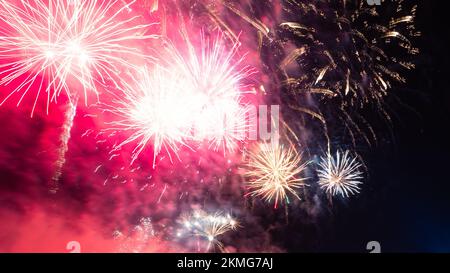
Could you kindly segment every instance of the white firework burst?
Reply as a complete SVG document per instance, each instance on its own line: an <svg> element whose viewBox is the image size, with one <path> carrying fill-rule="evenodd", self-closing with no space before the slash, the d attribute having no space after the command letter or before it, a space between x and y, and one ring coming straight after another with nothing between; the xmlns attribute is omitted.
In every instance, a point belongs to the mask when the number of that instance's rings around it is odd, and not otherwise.
<svg viewBox="0 0 450 273"><path fill-rule="evenodd" d="M301 177L301 173L305 170L309 162L304 162L302 156L298 154L296 150L292 147L283 147L283 145L273 144L261 144L257 153L250 153L250 158L245 175L248 179L246 185L249 192L248 195L257 196L268 202L274 202L274 207L277 208L279 203L284 200L288 205L289 201L289 193L299 199L301 198L296 191L305 185L305 180L308 178Z"/></svg>
<svg viewBox="0 0 450 273"><path fill-rule="evenodd" d="M169 71L159 66L157 66L152 69L145 67L136 71L129 82L123 82L120 95L115 95L111 105L105 105L105 110L115 115L114 121L110 122L108 130L130 132L131 134L126 140L115 146L114 151L120 150L124 146L128 144L134 144L135 148L133 151L131 164L136 160L147 145L152 144L154 157L153 164L154 168L156 157L163 148L170 156L172 152L176 155L180 146L187 145L186 140L189 139L193 115L198 107L198 102L195 98L194 94L183 88L182 79L175 71Z"/></svg>
<svg viewBox="0 0 450 273"><path fill-rule="evenodd" d="M211 42L203 37L200 48L196 49L188 39L185 41L189 50L184 54L174 46L172 42L167 39L161 52L161 57L157 64L150 67L135 69L129 80L122 79L119 89L113 101L103 108L117 116L116 120L110 123L108 130L127 131L133 133L129 138L115 147L114 151L120 150L124 146L129 144L137 146L133 152L132 164L148 145L153 145L153 167L155 167L156 156L162 151L166 151L172 160L171 153L178 157L179 148L183 146L191 148L206 143L211 149L234 152L246 139L248 126L247 118L251 108L242 102L248 86L242 85L241 80L254 72L247 67L238 69L242 59L233 60L239 45L234 44L228 52L225 47L222 34L219 32Z"/></svg>
<svg viewBox="0 0 450 273"><path fill-rule="evenodd" d="M337 151L335 155L328 154L319 160L317 173L319 178L318 182L321 188L325 190L328 195L335 196L340 195L343 197L349 197L360 192L360 185L362 184L363 174L361 170L362 166L357 157L352 156L348 150L344 152Z"/></svg>

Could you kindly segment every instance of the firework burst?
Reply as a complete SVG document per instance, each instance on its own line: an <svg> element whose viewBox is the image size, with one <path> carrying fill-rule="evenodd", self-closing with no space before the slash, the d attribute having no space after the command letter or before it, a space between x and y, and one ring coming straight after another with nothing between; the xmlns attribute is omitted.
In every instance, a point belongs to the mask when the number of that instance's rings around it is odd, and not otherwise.
<svg viewBox="0 0 450 273"><path fill-rule="evenodd" d="M257 153L250 153L250 158L247 166L248 170L245 175L249 178L247 183L248 195L260 197L267 202L273 202L276 209L281 201L285 200L286 204L290 204L288 194L291 194L300 200L300 197L296 190L304 186L306 178L299 178L299 176L306 168L309 162L303 162L301 155L298 154L294 148L286 148L280 145L268 144L261 144Z"/></svg>
<svg viewBox="0 0 450 273"><path fill-rule="evenodd" d="M369 6L366 1L328 0L319 1L281 1L283 22L279 23L276 29L276 40L271 46L280 50L283 57L277 62L281 69L279 75L285 86L281 101L297 114L319 120L324 130L329 145L331 136L343 137L350 136L354 146L359 138L371 145L373 141L377 141L377 136L371 124L372 119L359 110L369 105L386 121L391 121L385 98L392 94L393 87L406 81L403 73L414 68L413 58L419 51L413 44L420 32L415 29L416 6L404 0L396 0L384 1L382 6Z"/></svg>
<svg viewBox="0 0 450 273"><path fill-rule="evenodd" d="M282 63L288 76L287 81L295 89L320 93L327 97L339 97L346 106L360 106L371 101L380 105L392 83L406 81L397 70L414 68L414 64L407 60L409 56L417 54L418 49L413 46L412 39L420 34L414 27L416 6L412 6L409 10L404 0L393 0L383 4L382 10L375 7L368 6L366 1L338 1L325 0L321 1L283 1L285 22L279 24L279 30L286 41L290 41L299 47L286 57ZM292 67L296 65L299 71L307 71L313 73L302 73L298 78ZM385 12L387 16L380 16L380 12Z"/></svg>
<svg viewBox="0 0 450 273"><path fill-rule="evenodd" d="M167 151L169 155L178 151L180 145L187 145L185 141L189 138L193 115L198 107L198 101L189 89L183 88L183 78L175 71L169 71L157 65L153 70L146 67L137 71L137 77L130 75L131 79L130 83L123 83L120 94L112 102L113 106L106 106L105 109L115 115L115 120L108 124L108 130L114 130L128 132L132 133L130 137L121 143L115 146L114 151L120 150L124 146L133 142L137 142L136 148L133 150L132 163L136 160L148 144L152 143L154 150L154 157L153 164L155 164L156 157L163 149Z"/></svg>
<svg viewBox="0 0 450 273"><path fill-rule="evenodd" d="M218 212L211 214L209 214L201 210L195 210L193 213L182 216L180 223L182 227L177 233L177 237L182 238L188 237L193 237L197 239L197 247L200 252L202 245L206 244L205 249L208 251L212 251L217 248L221 251L224 251L224 245L219 239L219 237L230 231L236 230L239 226L239 223L229 214L225 214L222 212Z"/></svg>
<svg viewBox="0 0 450 273"><path fill-rule="evenodd" d="M196 92L200 107L196 113L195 124L193 124L195 132L194 138L198 141L208 141L215 150L221 148L225 151L234 152L239 143L245 140L247 127L245 121L248 109L243 101L244 95L253 91L251 86L242 83L256 72L249 67L241 65L245 55L238 58L239 42L232 43L231 49L226 48L226 41L222 32L218 32L211 41L202 31L200 43L200 50L196 50L191 41L191 37L183 36L188 48L188 54L183 55L173 46L169 46L169 54L175 57L175 69L184 73L186 86Z"/></svg>
<svg viewBox="0 0 450 273"><path fill-rule="evenodd" d="M121 70L132 66L127 58L142 58L143 54L135 47L135 43L140 40L155 37L151 35L146 35L145 31L149 24L139 24L138 16L129 16L127 12L134 1L129 4L125 4L121 1L90 0L86 1L72 0L52 0L48 1L36 0L32 1L26 0L9 1L0 0L0 57L1 63L0 68L1 84L6 85L15 82L20 82L10 94L5 98L4 102L15 93L22 92L18 105L27 93L35 89L37 93L32 112L34 111L38 98L43 93L47 93L47 112L49 102L55 101L62 92L68 94L69 98L83 94L87 104L87 92L92 91L96 94L96 81L103 84L111 83L115 84ZM82 92L72 92L77 88ZM72 83L76 88L71 88Z"/></svg>
<svg viewBox="0 0 450 273"><path fill-rule="evenodd" d="M363 174L360 170L362 165L356 157L352 157L349 151L341 152L337 151L335 156L328 154L324 157L322 157L319 163L319 168L317 171L319 179L319 184L321 188L325 190L328 195L335 196L340 195L343 197L347 197L359 193L362 182L359 180L363 179Z"/></svg>

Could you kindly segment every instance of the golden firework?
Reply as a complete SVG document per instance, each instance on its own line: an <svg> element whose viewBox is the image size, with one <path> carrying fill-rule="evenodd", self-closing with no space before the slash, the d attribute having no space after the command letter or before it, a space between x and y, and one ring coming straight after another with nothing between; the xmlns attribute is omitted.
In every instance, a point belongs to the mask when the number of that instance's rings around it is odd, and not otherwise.
<svg viewBox="0 0 450 273"><path fill-rule="evenodd" d="M305 169L309 162L304 162L301 155L292 147L286 148L282 145L265 144L261 144L257 153L250 153L250 159L247 165L248 169L245 175L249 179L246 183L248 191L248 195L257 196L268 202L273 202L276 209L280 201L285 200L288 205L289 199L288 195L291 194L300 200L300 197L296 190L304 186L306 178L300 177L300 175Z"/></svg>

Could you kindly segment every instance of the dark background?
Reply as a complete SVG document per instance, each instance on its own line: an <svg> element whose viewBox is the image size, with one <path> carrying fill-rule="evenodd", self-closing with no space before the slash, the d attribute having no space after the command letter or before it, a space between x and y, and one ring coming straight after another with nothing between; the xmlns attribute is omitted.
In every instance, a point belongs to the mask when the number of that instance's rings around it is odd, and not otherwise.
<svg viewBox="0 0 450 273"><path fill-rule="evenodd" d="M399 90L399 97L406 104L398 113L398 119L394 120L394 135L392 139L380 144L372 150L367 162L370 173L367 186L359 198L355 199L344 205L336 206L333 212L333 219L328 228L316 234L318 238L317 251L325 251L364 252L368 241L380 241L382 252L450 252L450 182L449 175L450 136L448 128L450 119L449 70L448 11L443 1L420 1L417 17L418 28L422 33L419 43L421 51L417 64L417 69L409 76L408 89ZM298 247L291 243L291 250L295 252Z"/></svg>

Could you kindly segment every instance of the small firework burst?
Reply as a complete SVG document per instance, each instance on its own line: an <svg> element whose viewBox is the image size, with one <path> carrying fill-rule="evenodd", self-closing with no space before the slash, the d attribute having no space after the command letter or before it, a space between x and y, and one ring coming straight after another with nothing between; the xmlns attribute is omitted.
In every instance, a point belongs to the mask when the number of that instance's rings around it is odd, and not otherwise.
<svg viewBox="0 0 450 273"><path fill-rule="evenodd" d="M344 152L337 151L335 155L327 154L326 156L322 157L319 163L319 168L317 171L319 179L319 184L321 188L325 190L328 195L335 196L340 195L343 197L347 197L359 193L360 189L361 179L363 179L363 174L360 170L362 166L357 157L353 157L348 150Z"/></svg>
<svg viewBox="0 0 450 273"><path fill-rule="evenodd" d="M230 215L219 211L211 214L209 214L202 210L196 210L191 213L181 217L180 223L183 227L175 234L180 238L196 238L198 242L196 242L198 251L201 251L203 248L207 251L214 251L216 248L220 251L224 251L224 245L219 239L219 237L230 231L234 231L239 227L239 223Z"/></svg>
<svg viewBox="0 0 450 273"><path fill-rule="evenodd" d="M77 106L76 108L76 100L73 104L69 102L68 109L66 110L64 123L62 127L63 131L60 137L60 145L57 151L58 156L56 161L54 174L52 178L52 184L49 191L54 193L58 191L58 187L59 179L61 178L63 170L66 160L66 154L69 148L69 143L71 136L71 131L74 124L74 120L76 115Z"/></svg>
<svg viewBox="0 0 450 273"><path fill-rule="evenodd" d="M301 199L296 190L304 186L306 178L299 177L301 173L305 170L309 162L304 162L301 155L292 147L286 148L281 145L271 144L261 144L257 153L250 153L250 157L245 176L249 178L247 182L248 195L260 197L267 202L274 202L275 209L283 199L288 205L289 201L288 193L299 199Z"/></svg>
<svg viewBox="0 0 450 273"><path fill-rule="evenodd" d="M192 37L183 36L188 49L188 54L183 54L173 45L169 45L167 54L173 57L175 65L171 69L179 71L185 76L184 87L192 90L200 104L200 108L195 113L196 117L193 126L195 133L194 140L199 141L208 141L215 150L235 151L238 145L245 140L246 132L246 124L247 106L243 101L245 94L252 92L251 86L242 83L256 72L251 67L242 65L245 55L238 57L239 42L231 43L230 47L226 46L227 42L222 32L218 31L211 39L201 32L200 47L196 48L191 41Z"/></svg>

